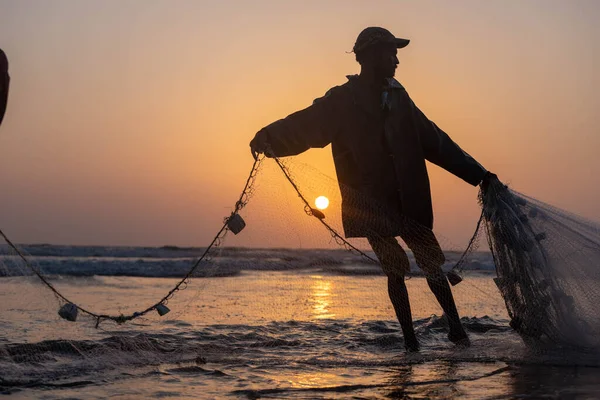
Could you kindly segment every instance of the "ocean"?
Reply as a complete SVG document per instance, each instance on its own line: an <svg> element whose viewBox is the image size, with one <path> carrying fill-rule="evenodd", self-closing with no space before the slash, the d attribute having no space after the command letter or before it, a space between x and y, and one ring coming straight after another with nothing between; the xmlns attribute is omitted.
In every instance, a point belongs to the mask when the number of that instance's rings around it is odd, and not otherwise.
<svg viewBox="0 0 600 400"><path fill-rule="evenodd" d="M372 399L453 398L470 399L555 398L600 398L600 357L595 353L569 349L528 347L509 326L505 305L494 283L493 261L489 253L475 253L463 273L464 281L452 289L472 347L458 348L446 340L447 328L440 309L422 276L415 272L407 281L416 330L422 349L417 353L406 354L400 330L387 295L386 279L378 268L342 250L304 250L225 248L167 303L171 312L162 317L155 313L121 325L106 321L96 327L93 320L80 315L75 323L61 319L57 313L60 304L52 293L5 248L0 248L0 392L15 398L65 399L230 398ZM96 247L35 245L21 246L34 265L44 273L59 292L82 307L101 313L126 314L154 304L182 277L204 249L195 248ZM449 253L446 270L458 259L459 254Z"/></svg>

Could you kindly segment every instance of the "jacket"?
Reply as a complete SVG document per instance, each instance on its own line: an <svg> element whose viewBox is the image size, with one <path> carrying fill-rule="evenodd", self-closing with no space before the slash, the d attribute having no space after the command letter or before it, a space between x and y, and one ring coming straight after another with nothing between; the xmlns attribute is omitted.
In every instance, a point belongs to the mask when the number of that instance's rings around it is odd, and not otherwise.
<svg viewBox="0 0 600 400"><path fill-rule="evenodd" d="M296 155L310 148L332 146L332 153L342 197L342 219L346 237L400 236L408 219L432 230L433 224L433 214L429 180L425 160L430 161L475 186L481 182L486 171L478 162L465 152L443 131L423 114L410 98L403 86L394 79L388 79L381 92L381 100L364 96L357 76L348 76L348 82L330 89L324 96L305 109L294 113L265 127L268 142L274 155L279 157Z"/></svg>

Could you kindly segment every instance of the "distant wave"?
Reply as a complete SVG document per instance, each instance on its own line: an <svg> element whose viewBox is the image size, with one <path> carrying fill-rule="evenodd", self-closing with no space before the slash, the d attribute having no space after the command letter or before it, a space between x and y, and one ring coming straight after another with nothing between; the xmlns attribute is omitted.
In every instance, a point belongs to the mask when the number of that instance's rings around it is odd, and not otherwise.
<svg viewBox="0 0 600 400"><path fill-rule="evenodd" d="M173 246L153 247L61 246L57 245L25 245L20 248L28 255L31 262L46 275L85 276L181 277L188 271L205 250L204 248L190 247L181 248ZM326 274L345 275L383 275L380 267L344 250L310 249L260 249L231 247L217 250L211 262L203 262L197 270L194 277L215 277L234 276L244 271L295 271L308 270ZM31 274L6 246L0 246L0 276L18 276ZM490 253L473 253L465 269L473 271L494 271L494 264ZM456 262L461 254L453 252L446 252L447 260L444 269L449 270ZM420 271L415 264L413 257L409 254L414 275ZM373 252L367 252L374 258Z"/></svg>

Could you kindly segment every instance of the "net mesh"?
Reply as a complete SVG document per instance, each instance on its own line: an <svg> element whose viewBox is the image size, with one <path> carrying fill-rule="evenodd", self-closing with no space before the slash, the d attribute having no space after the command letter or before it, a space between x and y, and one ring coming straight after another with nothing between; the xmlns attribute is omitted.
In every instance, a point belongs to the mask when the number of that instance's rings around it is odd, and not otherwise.
<svg viewBox="0 0 600 400"><path fill-rule="evenodd" d="M511 326L530 343L598 348L600 344L600 312L598 308L600 301L600 232L598 224L554 207L509 189L498 181L490 185L489 193L481 198L485 219L485 228L494 258L497 274L495 281L505 301L511 320Z"/></svg>
<svg viewBox="0 0 600 400"><path fill-rule="evenodd" d="M312 167L292 160L263 160L255 164L242 194L208 248L111 249L108 257L102 257L102 249L92 248L69 249L67 258L55 247L5 245L1 247L0 266L1 285L0 388L45 385L71 385L81 382L82 371L109 374L120 365L135 366L138 374L155 365L200 366L212 357L231 360L242 357L241 351L279 345L281 332L298 325L272 325L284 321L308 322L317 320L362 321L395 320L378 258L365 238L344 239L341 209L342 199L337 181ZM495 181L481 198L482 221L465 251L440 234L436 236L445 258L427 250L416 256L408 242L428 242L431 231L346 187L345 194L358 203L370 202L369 214L361 216L375 225L386 219L400 219L406 232L400 242L406 253L391 252L396 273L406 265L409 291L414 319L427 319L428 325L417 327L418 335L429 329L447 331L447 321L430 315L443 313L423 279L413 277L430 273L434 265L463 275L464 280L452 290L465 324L477 315L484 302L491 319L510 317L511 325L533 346L542 343L569 346L600 347L600 324L598 280L599 244L598 225L512 191ZM491 279L477 279L490 256L477 250L484 231L487 235L497 274L495 290ZM219 328L237 326L230 333L238 347L222 343ZM322 195L329 199L329 208L319 211L313 201ZM357 286L347 287L344 276L365 276ZM296 270L293 280L286 274L274 281L262 277ZM236 236L237 224L232 216L241 215L246 226ZM334 286L345 287L330 300ZM256 290L251 300L240 293ZM310 325L309 336L321 327ZM479 318L478 329L488 330ZM336 338L345 335L341 329Z"/></svg>

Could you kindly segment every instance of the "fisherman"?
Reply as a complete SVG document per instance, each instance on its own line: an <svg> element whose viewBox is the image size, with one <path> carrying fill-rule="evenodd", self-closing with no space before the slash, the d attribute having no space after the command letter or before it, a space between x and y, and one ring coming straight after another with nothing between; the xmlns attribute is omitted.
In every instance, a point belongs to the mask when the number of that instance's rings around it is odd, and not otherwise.
<svg viewBox="0 0 600 400"><path fill-rule="evenodd" d="M0 48L0 126L5 114L7 104L9 87L10 78L8 72L8 60L4 52Z"/></svg>
<svg viewBox="0 0 600 400"><path fill-rule="evenodd" d="M332 88L306 109L296 112L261 129L249 144L255 159L260 153L279 157L296 155L310 148L331 146L342 198L342 217L345 237L366 237L388 278L388 292L403 332L406 351L418 351L420 346L414 331L408 294L404 279L411 266L407 255L395 237L401 237L414 254L417 265L424 271L428 285L440 304L449 322L449 340L460 345L469 346L469 338L462 326L449 283L441 268L446 259L433 232L433 214L429 180L425 160L432 162L474 186L486 183L492 175L454 142L416 107L404 88L394 77L398 63L397 50L408 45L410 40L397 38L385 28L369 26L358 35L353 50L361 69L359 75L348 76L347 83Z"/></svg>

